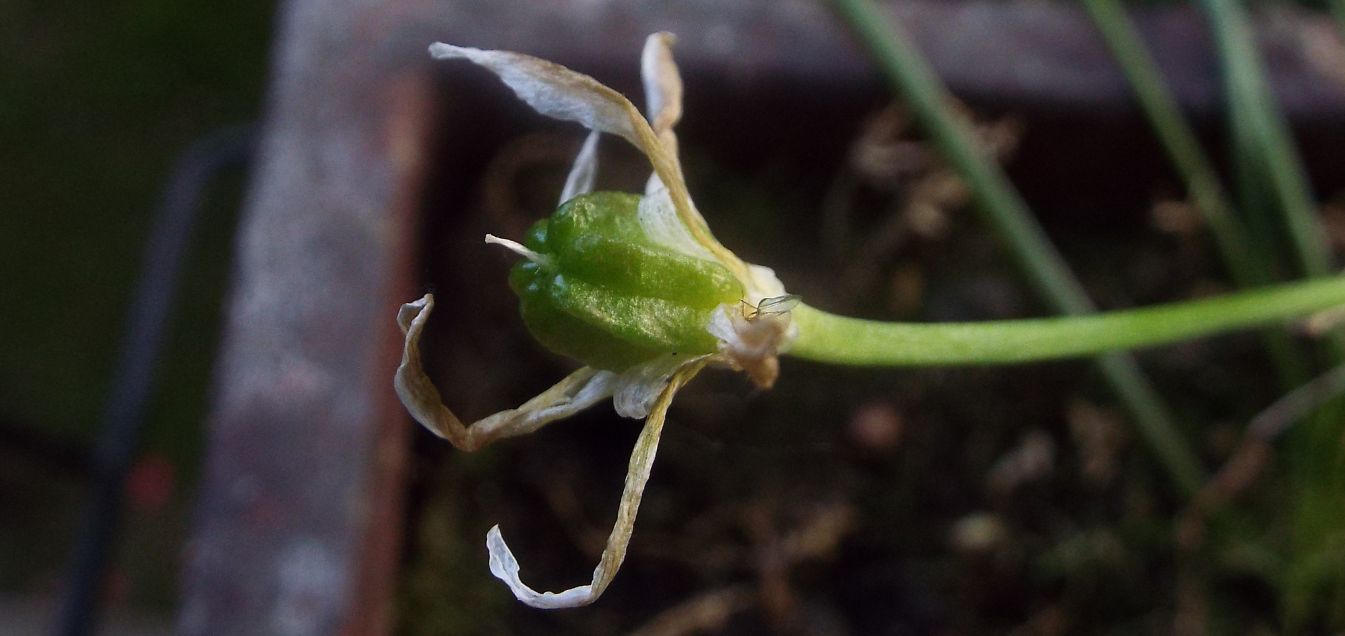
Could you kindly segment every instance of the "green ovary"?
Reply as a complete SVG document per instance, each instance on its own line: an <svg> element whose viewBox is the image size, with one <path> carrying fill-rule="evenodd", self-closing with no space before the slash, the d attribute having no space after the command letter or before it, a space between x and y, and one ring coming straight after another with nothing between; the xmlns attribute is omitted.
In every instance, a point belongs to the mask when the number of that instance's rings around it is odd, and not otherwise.
<svg viewBox="0 0 1345 636"><path fill-rule="evenodd" d="M694 355L714 353L717 341L705 330L713 310L721 304L737 302L743 294L741 285L726 268L714 262L685 255L650 241L636 217L640 196L622 193L600 192L579 196L563 204L552 216L533 225L524 242L528 248L545 256L543 264L524 260L510 274L510 285L520 298L522 316L530 332L548 349L600 369L619 371L667 353Z"/></svg>

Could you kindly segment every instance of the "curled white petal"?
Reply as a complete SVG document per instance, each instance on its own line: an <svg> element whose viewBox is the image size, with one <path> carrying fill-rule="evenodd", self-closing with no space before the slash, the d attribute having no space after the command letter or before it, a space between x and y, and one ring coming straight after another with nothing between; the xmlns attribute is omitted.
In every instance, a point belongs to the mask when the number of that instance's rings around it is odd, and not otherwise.
<svg viewBox="0 0 1345 636"><path fill-rule="evenodd" d="M646 97L646 106L651 126L665 144L682 115L683 83L671 51L675 38L671 33L661 32L648 36L641 57L641 75ZM675 151L675 137L671 137L674 143Z"/></svg>
<svg viewBox="0 0 1345 636"><path fill-rule="evenodd" d="M597 168L597 146L601 133L595 130L590 132L572 166L561 194L558 204L563 204L572 198L581 194L585 194L593 191Z"/></svg>
<svg viewBox="0 0 1345 636"><path fill-rule="evenodd" d="M443 402L440 394L424 371L418 346L424 327L434 307L433 294L427 294L421 299L403 305L396 318L405 335L402 360L394 377L394 386L401 401L415 419L433 433L463 450L476 450L497 439L531 433L551 422L568 417L613 395L616 388L616 374L585 367L576 371L552 387L517 408L499 412L468 425L464 424Z"/></svg>
<svg viewBox="0 0 1345 636"><path fill-rule="evenodd" d="M497 526L487 534L487 545L492 573L507 584L518 600L530 606L543 609L579 607L593 602L605 591L623 562L643 493L651 472L668 409L676 392L703 368L704 360L681 366L659 395L637 440L631 456L616 521L590 583L558 592L538 592L521 581L519 563L505 542Z"/></svg>
<svg viewBox="0 0 1345 636"><path fill-rule="evenodd" d="M551 592L537 592L522 582L519 575L520 565L503 538L498 525L488 531L486 542L489 556L489 567L493 575L505 582L517 598L532 607L543 609L571 608L586 605L596 599L592 584L574 587L559 593Z"/></svg>

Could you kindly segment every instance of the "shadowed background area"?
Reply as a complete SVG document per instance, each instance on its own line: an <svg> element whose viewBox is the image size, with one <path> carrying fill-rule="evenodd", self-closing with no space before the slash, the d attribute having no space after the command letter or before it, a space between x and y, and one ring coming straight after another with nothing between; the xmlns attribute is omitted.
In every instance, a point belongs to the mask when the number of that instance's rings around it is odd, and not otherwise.
<svg viewBox="0 0 1345 636"><path fill-rule="evenodd" d="M3 621L49 621L52 599L62 591L81 509L90 491L88 457L111 386L111 375L156 206L177 157L193 141L218 129L258 119L266 79L274 1L211 3L138 0L118 3L6 2L0 8L0 192L4 193L0 259L0 510L0 632L33 634ZM106 588L112 605L169 626L176 603L179 555L200 460L208 378L218 343L218 318L233 250L233 228L241 198L243 172L235 167L211 183L200 218L148 412L144 453L138 456L129 480L126 524Z"/></svg>

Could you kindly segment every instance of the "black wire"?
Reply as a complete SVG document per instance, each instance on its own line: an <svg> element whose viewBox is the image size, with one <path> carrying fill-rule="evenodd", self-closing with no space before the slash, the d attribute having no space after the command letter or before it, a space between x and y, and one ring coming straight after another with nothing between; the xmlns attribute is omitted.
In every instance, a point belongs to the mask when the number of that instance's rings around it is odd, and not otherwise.
<svg viewBox="0 0 1345 636"><path fill-rule="evenodd" d="M56 633L63 636L82 636L95 630L100 608L99 594L111 548L118 531L125 479L140 445L145 420L144 411L165 335L168 318L198 215L203 192L224 169L248 165L253 153L254 131L250 124L216 131L196 140L179 156L161 194L145 252L141 272L127 318L112 388L104 408L98 438L91 455L92 496L84 515L67 580L67 588L57 620Z"/></svg>

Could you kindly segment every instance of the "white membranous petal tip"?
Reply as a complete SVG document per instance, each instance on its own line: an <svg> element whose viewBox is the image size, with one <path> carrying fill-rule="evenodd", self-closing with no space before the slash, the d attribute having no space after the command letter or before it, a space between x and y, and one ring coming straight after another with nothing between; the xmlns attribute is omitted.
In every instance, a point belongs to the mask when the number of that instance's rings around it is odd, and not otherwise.
<svg viewBox="0 0 1345 636"><path fill-rule="evenodd" d="M569 172L557 205L563 204L576 196L589 193L593 191L597 170L597 147L601 135L601 131L593 130L587 137Z"/></svg>

